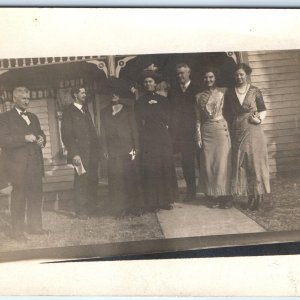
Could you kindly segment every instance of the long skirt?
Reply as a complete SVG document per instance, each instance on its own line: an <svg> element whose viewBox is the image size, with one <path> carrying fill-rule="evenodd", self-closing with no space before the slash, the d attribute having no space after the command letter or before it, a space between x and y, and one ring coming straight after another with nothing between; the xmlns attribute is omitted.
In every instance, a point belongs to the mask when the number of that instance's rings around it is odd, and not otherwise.
<svg viewBox="0 0 300 300"><path fill-rule="evenodd" d="M207 121L202 124L201 128L202 142L203 140L202 150L200 154L200 171L198 191L204 193L208 196L213 196L215 197L231 195L231 142L228 130L227 122L223 119L216 121Z"/></svg>
<svg viewBox="0 0 300 300"><path fill-rule="evenodd" d="M144 197L145 205L147 209L158 209L163 208L168 206L172 203L178 200L178 190L176 173L174 164L173 160L172 151L169 153L163 151L159 154L145 151L143 154L141 166L142 182L143 189L144 193Z"/></svg>
<svg viewBox="0 0 300 300"><path fill-rule="evenodd" d="M141 190L138 175L138 168L136 159L131 161L131 156L127 155L122 156L110 158L108 162L108 173L109 195L109 207L111 212L118 214L125 210L128 211L138 208L142 207L143 203L141 195Z"/></svg>
<svg viewBox="0 0 300 300"><path fill-rule="evenodd" d="M256 196L265 194L270 192L269 171L267 146L262 127L259 125L252 124L248 122L249 114L244 114L237 117L235 121L235 127L233 131L233 162L232 185L232 193L235 195L244 195L242 196L252 195Z"/></svg>

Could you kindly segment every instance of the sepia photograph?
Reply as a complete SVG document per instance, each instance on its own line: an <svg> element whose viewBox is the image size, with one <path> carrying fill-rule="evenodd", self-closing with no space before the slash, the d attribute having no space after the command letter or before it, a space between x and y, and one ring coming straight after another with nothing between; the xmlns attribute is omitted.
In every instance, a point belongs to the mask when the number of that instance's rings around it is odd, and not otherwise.
<svg viewBox="0 0 300 300"><path fill-rule="evenodd" d="M82 52L57 55L23 55L0 58L0 260L27 258L43 257L43 252L32 251L45 249L57 258L70 258L63 251L76 246L91 246L80 249L80 257L96 256L92 246L102 246L107 250L100 256L127 255L137 245L136 254L163 251L168 240L168 251L177 250L177 241L183 251L196 247L190 238L208 238L212 245L222 237L218 246L230 246L237 235L240 245L249 243L246 239L251 238L251 244L262 243L265 236L267 241L299 241L300 219L300 97L300 50L295 48L267 50L254 50L249 44L249 50L199 51L171 52L132 52L123 54L94 52L83 57ZM268 234L279 233L274 240ZM114 253L114 244L119 250Z"/></svg>

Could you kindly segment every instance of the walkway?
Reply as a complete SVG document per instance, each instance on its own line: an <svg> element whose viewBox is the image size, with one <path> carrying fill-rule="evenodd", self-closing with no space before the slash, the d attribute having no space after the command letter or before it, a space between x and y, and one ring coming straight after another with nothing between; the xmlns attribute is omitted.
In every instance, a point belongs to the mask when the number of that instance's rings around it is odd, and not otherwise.
<svg viewBox="0 0 300 300"><path fill-rule="evenodd" d="M176 238L198 236L220 235L244 233L251 233L264 232L264 229L254 221L235 208L227 209L214 209L195 203L175 203L173 210L167 211L161 211L157 213L157 216L161 226L165 238Z"/></svg>

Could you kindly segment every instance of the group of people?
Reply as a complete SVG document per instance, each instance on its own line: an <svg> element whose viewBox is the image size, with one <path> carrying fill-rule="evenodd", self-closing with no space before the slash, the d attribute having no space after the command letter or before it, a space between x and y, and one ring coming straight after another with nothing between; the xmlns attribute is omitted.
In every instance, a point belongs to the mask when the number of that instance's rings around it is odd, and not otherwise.
<svg viewBox="0 0 300 300"><path fill-rule="evenodd" d="M215 67L207 68L203 73L204 90L198 83L191 80L191 68L186 64L178 64L176 68L177 84L171 87L167 97L160 94L156 87L163 79L156 71L146 70L140 75L140 82L144 91L137 101L133 95L133 88L125 81L117 78L109 80L110 102L100 113L101 131L99 139L86 102L86 92L84 87L72 88L71 93L74 101L63 112L61 127L61 138L67 150L67 161L74 166L74 199L76 216L80 219L85 219L97 209L98 163L103 156L108 161L108 173L109 195L106 206L113 215L140 214L146 211L154 212L161 209L172 209L172 203L179 199L174 154L180 154L183 173L187 188L184 201L195 201L197 191L204 193L211 207L228 208L232 206L233 197L237 195L248 196L248 205L250 210L257 210L264 194L270 192L267 146L261 124L266 116L266 110L261 91L250 83L248 77L251 73L251 68L245 64L237 64L234 73L236 84L230 88L217 87L219 72ZM25 238L24 231L34 234L40 234L45 232L42 227L41 210L43 162L41 149L46 144L46 138L35 115L26 111L30 100L28 88L18 87L13 92L15 108L0 115L0 145L6 162L8 178L13 187L11 205L13 237L21 240ZM200 167L198 188L196 184L196 166ZM25 227L25 206L27 206L27 224Z"/></svg>
<svg viewBox="0 0 300 300"><path fill-rule="evenodd" d="M195 201L197 191L204 193L211 207L230 208L235 195L248 196L248 209L257 211L264 194L270 192L267 146L261 124L266 116L266 108L260 90L249 83L250 67L245 64L237 64L234 71L236 85L231 88L217 87L219 72L216 68L208 67L203 73L203 83L205 87L200 90L199 85L191 81L191 70L187 64L180 64L176 66L177 86L172 87L167 97L160 95L156 88L162 78L154 71L145 71L141 77L141 83L144 89L143 95L134 102L124 102L130 95L115 90L112 99L112 105L105 109L102 116L104 131L102 135L108 146L107 154L109 167L110 203L112 207L118 207L122 213L132 212L139 208L149 211L172 208L171 204L178 199L178 191L173 153L180 153L183 173L186 184L186 195L183 201ZM200 169L198 187L196 187L196 178L195 174L196 164ZM133 160L132 153L138 157ZM117 202L121 205L114 206Z"/></svg>
<svg viewBox="0 0 300 300"><path fill-rule="evenodd" d="M248 78L252 71L247 64L242 63L236 65L234 70L235 86L231 88L219 88L216 83L219 75L218 69L208 68L204 73L205 90L196 95L196 139L198 147L202 149L201 154L201 164L199 182L199 188L209 199L213 207L228 208L232 206L233 196L248 196L248 209L253 210L258 210L260 203L263 199L263 195L270 192L268 157L266 142L261 124L266 116L266 109L261 91L256 87L250 84Z"/></svg>

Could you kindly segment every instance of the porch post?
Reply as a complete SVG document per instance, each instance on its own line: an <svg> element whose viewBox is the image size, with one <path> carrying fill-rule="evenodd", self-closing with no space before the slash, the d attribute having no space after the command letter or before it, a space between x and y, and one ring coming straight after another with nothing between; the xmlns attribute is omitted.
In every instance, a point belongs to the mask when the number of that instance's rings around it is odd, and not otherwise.
<svg viewBox="0 0 300 300"><path fill-rule="evenodd" d="M108 57L108 73L109 77L116 77L116 60L115 56L111 55L109 56Z"/></svg>

